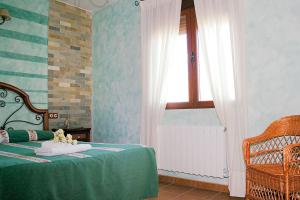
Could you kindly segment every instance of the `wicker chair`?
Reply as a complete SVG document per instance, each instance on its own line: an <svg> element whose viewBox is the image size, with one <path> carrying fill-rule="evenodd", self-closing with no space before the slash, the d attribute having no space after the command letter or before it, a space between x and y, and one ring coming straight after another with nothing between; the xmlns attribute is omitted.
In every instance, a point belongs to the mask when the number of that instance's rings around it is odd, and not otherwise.
<svg viewBox="0 0 300 200"><path fill-rule="evenodd" d="M246 199L261 200L300 200L300 115L298 116L291 116L282 118L274 122L266 129L264 133L256 137L245 139L243 145L244 156L246 164Z"/></svg>

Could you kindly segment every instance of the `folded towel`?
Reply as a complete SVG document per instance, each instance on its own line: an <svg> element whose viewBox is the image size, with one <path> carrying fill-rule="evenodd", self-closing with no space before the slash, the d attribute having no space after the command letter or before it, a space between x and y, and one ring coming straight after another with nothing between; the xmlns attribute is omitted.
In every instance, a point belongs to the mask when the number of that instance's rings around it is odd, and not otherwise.
<svg viewBox="0 0 300 200"><path fill-rule="evenodd" d="M36 155L45 156L55 156L60 155L73 153L80 152L88 150L92 148L91 145L87 144L79 144L75 145L62 143L56 143L52 141L47 141L42 143L41 148L35 149L35 151Z"/></svg>

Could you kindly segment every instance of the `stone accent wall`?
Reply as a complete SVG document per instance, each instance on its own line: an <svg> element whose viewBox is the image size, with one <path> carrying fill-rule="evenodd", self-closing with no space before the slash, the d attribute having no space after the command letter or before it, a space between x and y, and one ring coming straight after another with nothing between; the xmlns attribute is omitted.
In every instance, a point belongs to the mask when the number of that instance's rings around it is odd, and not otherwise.
<svg viewBox="0 0 300 200"><path fill-rule="evenodd" d="M92 18L90 13L84 10L54 0L50 0L49 12L48 49L48 89L48 106L49 112L54 112L59 113L59 119L50 119L50 128L56 128L63 127L65 120L68 118L71 128L80 127L91 127L91 108L92 86L92 80L91 76L92 66L91 56L92 52L91 39Z"/></svg>

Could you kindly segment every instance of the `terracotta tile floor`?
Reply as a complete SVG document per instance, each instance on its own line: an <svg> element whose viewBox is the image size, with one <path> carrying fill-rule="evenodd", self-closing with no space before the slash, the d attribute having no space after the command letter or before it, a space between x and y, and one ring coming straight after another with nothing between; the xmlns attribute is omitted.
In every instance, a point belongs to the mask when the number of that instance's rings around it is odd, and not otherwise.
<svg viewBox="0 0 300 200"><path fill-rule="evenodd" d="M242 200L242 198L237 198L229 197L229 195L225 193L209 191L207 190L201 190L199 189L182 186L175 185L171 184L164 184L160 183L159 190L159 194L157 198L147 199L148 200Z"/></svg>

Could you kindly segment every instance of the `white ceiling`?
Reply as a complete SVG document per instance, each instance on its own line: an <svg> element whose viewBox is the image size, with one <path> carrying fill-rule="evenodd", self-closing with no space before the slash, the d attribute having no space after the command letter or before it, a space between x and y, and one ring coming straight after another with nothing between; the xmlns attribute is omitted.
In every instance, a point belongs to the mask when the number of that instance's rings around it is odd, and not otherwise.
<svg viewBox="0 0 300 200"><path fill-rule="evenodd" d="M78 7L91 12L94 12L101 9L102 8L106 6L114 0L60 0L58 1L64 2L71 5Z"/></svg>

